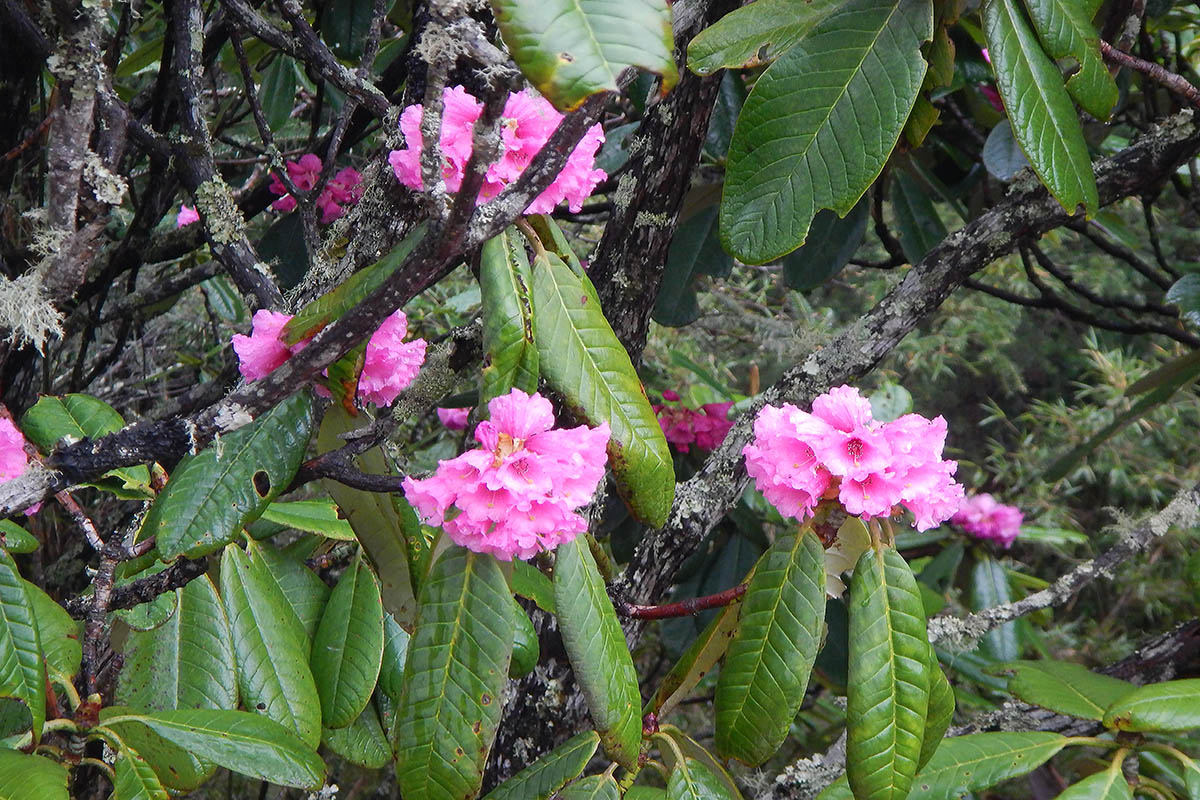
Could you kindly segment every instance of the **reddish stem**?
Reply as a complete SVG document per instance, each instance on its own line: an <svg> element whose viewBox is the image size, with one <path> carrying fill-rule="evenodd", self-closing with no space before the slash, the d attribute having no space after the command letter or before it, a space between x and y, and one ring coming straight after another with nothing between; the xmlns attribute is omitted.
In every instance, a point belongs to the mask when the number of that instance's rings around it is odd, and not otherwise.
<svg viewBox="0 0 1200 800"><path fill-rule="evenodd" d="M624 616L640 619L666 619L694 615L702 611L726 606L740 599L748 589L744 583L718 593L657 606L645 606L628 603L621 603L619 609Z"/></svg>

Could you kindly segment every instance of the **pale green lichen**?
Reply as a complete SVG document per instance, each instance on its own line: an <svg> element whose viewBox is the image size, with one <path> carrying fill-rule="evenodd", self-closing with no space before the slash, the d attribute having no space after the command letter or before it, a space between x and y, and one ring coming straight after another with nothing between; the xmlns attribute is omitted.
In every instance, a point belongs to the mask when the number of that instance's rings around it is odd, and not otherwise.
<svg viewBox="0 0 1200 800"><path fill-rule="evenodd" d="M7 339L17 344L30 343L40 352L44 352L44 344L50 337L59 338L63 335L61 314L43 293L41 275L36 271L30 271L14 279L0 278L0 329L7 331Z"/></svg>
<svg viewBox="0 0 1200 800"><path fill-rule="evenodd" d="M85 157L84 178L92 188L96 199L107 205L116 206L121 204L129 188L123 178L113 173L105 167L96 153L89 150Z"/></svg>
<svg viewBox="0 0 1200 800"><path fill-rule="evenodd" d="M227 245L238 241L245 236L245 222L228 185L218 176L214 176L200 185L195 192L196 202L202 213L214 243Z"/></svg>

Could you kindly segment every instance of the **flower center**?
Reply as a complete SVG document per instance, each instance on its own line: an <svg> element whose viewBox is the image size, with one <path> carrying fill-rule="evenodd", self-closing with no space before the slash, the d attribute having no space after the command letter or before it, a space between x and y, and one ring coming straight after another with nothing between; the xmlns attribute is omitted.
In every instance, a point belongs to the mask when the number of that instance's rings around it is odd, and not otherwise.
<svg viewBox="0 0 1200 800"><path fill-rule="evenodd" d="M515 438L505 432L500 432L497 437L497 445L495 452L494 466L499 467L504 459L523 448L523 439Z"/></svg>
<svg viewBox="0 0 1200 800"><path fill-rule="evenodd" d="M864 443L858 438L854 438L847 441L846 448L848 454L857 466L860 463L865 447Z"/></svg>

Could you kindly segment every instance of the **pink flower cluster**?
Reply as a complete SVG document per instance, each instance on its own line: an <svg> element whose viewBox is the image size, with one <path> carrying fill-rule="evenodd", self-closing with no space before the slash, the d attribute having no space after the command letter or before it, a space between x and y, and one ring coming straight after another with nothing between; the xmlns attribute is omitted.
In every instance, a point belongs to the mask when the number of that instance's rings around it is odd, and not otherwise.
<svg viewBox="0 0 1200 800"><path fill-rule="evenodd" d="M913 512L918 530L926 530L943 522L959 508L964 489L952 479L958 463L941 459L947 427L943 417L930 420L912 413L886 424L873 420L869 402L854 388L842 385L815 399L811 415L791 405L764 407L754 423L755 440L743 449L748 471L765 497L784 515L806 520L823 497L836 496L848 513L866 518L890 516L898 504Z"/></svg>
<svg viewBox="0 0 1200 800"><path fill-rule="evenodd" d="M10 418L0 416L0 484L21 476L27 470L29 463L29 457L26 451L26 439ZM41 507L40 502L25 510L24 514L31 515L37 512Z"/></svg>
<svg viewBox="0 0 1200 800"><path fill-rule="evenodd" d="M369 340L365 351L363 368L359 378L357 397L362 401L388 407L415 378L425 358L426 341L422 339L403 342L407 329L407 319L402 311L398 310L387 318ZM292 316L267 310L259 310L253 315L251 336L237 334L232 337L232 345L239 359L239 371L248 380L257 380L264 377L306 346L307 339L289 347L281 340L282 330Z"/></svg>
<svg viewBox="0 0 1200 800"><path fill-rule="evenodd" d="M562 116L551 104L534 91L511 93L502 114L503 121L501 133L504 152L498 161L488 167L478 199L482 202L495 196L522 173L556 128ZM572 211L580 211L583 201L607 175L594 167L595 156L604 140L603 128L598 124L590 128L569 156L567 163L551 185L530 203L525 214L548 213L565 200ZM461 186L466 165L472 153L473 127L484 107L460 85L443 90L444 107L440 138L443 177L447 191L456 192ZM423 139L420 127L423 105L408 106L401 114L399 125L405 137L406 148L389 153L389 161L398 180L414 190L424 189L420 162Z"/></svg>
<svg viewBox="0 0 1200 800"><path fill-rule="evenodd" d="M185 204L181 204L180 209L177 215L176 225L177 229L194 223L200 220L198 212L195 207L190 207Z"/></svg>
<svg viewBox="0 0 1200 800"><path fill-rule="evenodd" d="M339 171L326 185L316 202L321 212L321 224L328 224L341 217L344 212L343 206L356 204L362 196L361 176L354 168L346 167ZM313 154L306 154L297 161L285 163L290 180L299 191L308 192L315 188L323 166L321 159ZM278 174L272 174L272 180L268 188L271 193L282 196L270 206L277 211L288 213L297 207L297 199L289 194Z"/></svg>
<svg viewBox="0 0 1200 800"><path fill-rule="evenodd" d="M692 444L703 450L714 451L721 443L734 423L727 418L733 402L703 404L699 410L681 406L655 405L653 407L667 441L680 452L688 453ZM668 390L663 392L664 400L670 402L679 401L678 393Z"/></svg>
<svg viewBox="0 0 1200 800"><path fill-rule="evenodd" d="M442 408L440 407L436 409L436 415L443 426L449 430L464 430L467 426L470 410L466 408Z"/></svg>
<svg viewBox="0 0 1200 800"><path fill-rule="evenodd" d="M574 510L589 502L604 474L610 429L606 426L551 430L555 420L551 403L538 394L528 395L516 388L509 393L489 401L490 420L479 423L474 434L481 447L440 463L433 476L419 481L408 476L403 483L406 496L428 525L440 525L452 541L477 552L490 553L499 559L528 558L543 549L548 550L585 532L588 523Z"/></svg>
<svg viewBox="0 0 1200 800"><path fill-rule="evenodd" d="M990 494L982 493L964 499L956 513L951 518L951 522L976 538L994 540L1007 549L1019 535L1024 515L1017 507L999 503Z"/></svg>

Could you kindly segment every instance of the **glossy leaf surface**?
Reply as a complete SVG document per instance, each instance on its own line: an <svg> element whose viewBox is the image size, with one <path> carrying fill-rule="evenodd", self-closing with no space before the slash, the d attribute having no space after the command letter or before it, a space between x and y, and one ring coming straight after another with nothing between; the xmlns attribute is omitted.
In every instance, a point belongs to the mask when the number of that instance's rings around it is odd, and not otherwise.
<svg viewBox="0 0 1200 800"><path fill-rule="evenodd" d="M1017 661L1004 665L1004 669L1013 673L1008 683L1008 691L1026 702L1061 713L1085 719L1101 720L1107 708L1130 693L1135 687L1129 682L1093 672L1082 665L1067 662L1066 661Z"/></svg>
<svg viewBox="0 0 1200 800"><path fill-rule="evenodd" d="M953 719L956 704L952 688L938 663L936 654L930 644L927 657L930 685L929 706L920 754L918 760L918 770L927 763L940 745Z"/></svg>
<svg viewBox="0 0 1200 800"><path fill-rule="evenodd" d="M1056 800L1132 800L1133 795L1130 786L1122 772L1120 760L1111 765L1109 769L1093 774L1071 785L1057 796Z"/></svg>
<svg viewBox="0 0 1200 800"><path fill-rule="evenodd" d="M0 697L11 697L23 702L31 714L34 739L39 740L45 719L46 707L45 670L42 659L42 651L32 603L23 581L12 558L6 551L0 550Z"/></svg>
<svg viewBox="0 0 1200 800"><path fill-rule="evenodd" d="M69 774L65 766L42 756L22 753L14 750L0 749L0 800L29 800L34 797L40 800L69 800L67 783Z"/></svg>
<svg viewBox="0 0 1200 800"><path fill-rule="evenodd" d="M782 261L785 284L790 288L799 291L807 291L818 287L839 273L848 263L862 243L870 217L869 201L862 198L844 218L830 210L823 210L817 213L811 224L808 237L804 245L785 256Z"/></svg>
<svg viewBox="0 0 1200 800"><path fill-rule="evenodd" d="M628 769L633 769L637 760L642 733L641 706L637 677L625 639L603 581L585 539L579 537L559 545L556 552L555 591L558 623L566 651L607 755Z"/></svg>
<svg viewBox="0 0 1200 800"><path fill-rule="evenodd" d="M547 800L581 773L595 752L599 743L599 736L593 731L587 731L571 738L527 767L506 780L485 796L485 800Z"/></svg>
<svg viewBox="0 0 1200 800"><path fill-rule="evenodd" d="M348 726L334 730L326 728L322 732L322 742L341 757L355 764L371 769L379 769L389 764L392 759L392 751L376 710L373 704L368 703L361 714Z"/></svg>
<svg viewBox="0 0 1200 800"><path fill-rule="evenodd" d="M1182 731L1200 728L1200 679L1182 679L1151 684L1134 689L1109 706L1103 717L1103 724L1110 729L1135 732L1154 731Z"/></svg>
<svg viewBox="0 0 1200 800"><path fill-rule="evenodd" d="M69 677L74 677L80 669L82 656L81 625L68 614L65 609L39 588L26 581L25 585L38 634L39 643L46 663L49 667Z"/></svg>
<svg viewBox="0 0 1200 800"><path fill-rule="evenodd" d="M332 502L319 500L305 500L301 501L281 502L272 503L263 512L262 519L299 531L315 533L329 538L346 541L354 541L354 533L349 523L338 514L338 509Z"/></svg>
<svg viewBox="0 0 1200 800"><path fill-rule="evenodd" d="M255 543L248 546L247 553L249 559L273 580L299 620L310 643L315 634L330 595L330 587L295 554L279 550L272 546Z"/></svg>
<svg viewBox="0 0 1200 800"><path fill-rule="evenodd" d="M483 343L485 359L481 405L493 398L507 393L514 387L532 395L537 389L539 371L537 347L535 343L532 289L532 274L526 254L524 239L515 229L510 228L486 242L481 249L479 279L483 317Z"/></svg>
<svg viewBox="0 0 1200 800"><path fill-rule="evenodd" d="M342 575L330 596L313 640L311 665L320 699L323 724L325 728L342 728L354 722L367 706L379 675L384 648L384 614L378 585L369 567L358 558Z"/></svg>
<svg viewBox="0 0 1200 800"><path fill-rule="evenodd" d="M780 536L759 562L740 605L740 618L719 676L716 691L716 744L719 753L756 767L776 752L786 737L805 694L811 669L819 648L825 609L825 572L824 549L814 533L804 527L798 532Z"/></svg>
<svg viewBox="0 0 1200 800"><path fill-rule="evenodd" d="M722 68L734 68L772 61L807 36L814 27L846 6L848 0L757 0L756 3L734 10L696 36L688 46L688 68L697 74L708 75Z"/></svg>
<svg viewBox="0 0 1200 800"><path fill-rule="evenodd" d="M989 732L945 739L917 777L909 796L914 800L943 800L993 786L1003 781L1029 773L1048 760L1066 745L1067 739L1059 734L1039 732Z"/></svg>
<svg viewBox="0 0 1200 800"><path fill-rule="evenodd" d="M1098 120L1104 121L1108 119L1118 99L1118 86L1103 60L1099 47L1099 36L1091 20L1092 5L1076 0L1026 0L1025 5L1029 12L1035 29L1048 55L1057 60L1072 58L1078 65L1077 71L1067 79L1066 88L1076 102Z"/></svg>
<svg viewBox="0 0 1200 800"><path fill-rule="evenodd" d="M678 762L668 778L667 785L667 796L669 800L732 800L727 788L709 769L699 762L690 758L684 758L682 762Z"/></svg>
<svg viewBox="0 0 1200 800"><path fill-rule="evenodd" d="M974 612L1009 603L1012 598L1006 570L1000 562L990 555L982 555L976 560L971 577L971 606ZM1021 657L1015 622L1010 621L988 631L980 641L980 650L983 655L998 661L1011 661Z"/></svg>
<svg viewBox="0 0 1200 800"><path fill-rule="evenodd" d="M113 791L113 800L168 800L169 795L152 767L130 747L122 748L114 766L115 777Z"/></svg>

